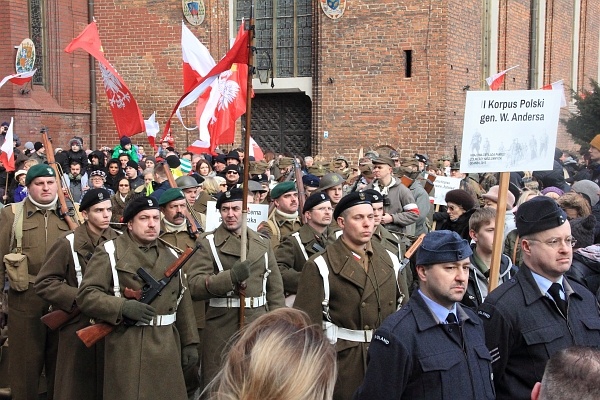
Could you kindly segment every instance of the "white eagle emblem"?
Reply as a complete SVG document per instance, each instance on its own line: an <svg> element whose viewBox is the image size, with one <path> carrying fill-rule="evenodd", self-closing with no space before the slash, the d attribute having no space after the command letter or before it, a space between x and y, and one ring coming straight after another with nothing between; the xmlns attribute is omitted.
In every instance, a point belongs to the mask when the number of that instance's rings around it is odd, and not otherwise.
<svg viewBox="0 0 600 400"><path fill-rule="evenodd" d="M105 89L109 98L109 103L111 108L115 107L120 109L126 107L125 103L131 101L131 97L129 93L124 93L121 91L122 85L118 78L114 75L101 63L99 63L99 67L101 71L103 81Z"/></svg>
<svg viewBox="0 0 600 400"><path fill-rule="evenodd" d="M234 101L240 91L240 85L235 81L229 79L233 73L230 69L220 74L218 84L218 88L220 95L217 106L217 112L228 108L230 104ZM213 116L211 119L211 123L215 123L217 119Z"/></svg>

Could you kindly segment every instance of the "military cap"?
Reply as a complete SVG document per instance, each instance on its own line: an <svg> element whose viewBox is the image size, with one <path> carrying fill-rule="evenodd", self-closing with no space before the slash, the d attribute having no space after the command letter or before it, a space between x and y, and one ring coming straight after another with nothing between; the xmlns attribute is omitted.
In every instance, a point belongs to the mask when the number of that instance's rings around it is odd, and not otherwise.
<svg viewBox="0 0 600 400"><path fill-rule="evenodd" d="M104 179L105 181L106 177L106 173L104 171L97 169L99 170L94 170L90 172L90 178L95 177L93 176L98 176Z"/></svg>
<svg viewBox="0 0 600 400"><path fill-rule="evenodd" d="M383 197L379 191L372 189L368 189L363 191L371 203L378 203L383 202Z"/></svg>
<svg viewBox="0 0 600 400"><path fill-rule="evenodd" d="M367 204L371 205L368 194L367 196L364 192L352 192L347 195L343 197L339 202L335 208L333 216L335 220L340 216L342 212L352 207L363 204Z"/></svg>
<svg viewBox="0 0 600 400"><path fill-rule="evenodd" d="M406 157L402 159L401 164L404 167L412 167L410 166L418 167L418 161L416 158L410 157Z"/></svg>
<svg viewBox="0 0 600 400"><path fill-rule="evenodd" d="M417 160L417 161L422 162L426 164L428 163L428 159L427 155L423 154L415 153L415 155L414 155Z"/></svg>
<svg viewBox="0 0 600 400"><path fill-rule="evenodd" d="M392 160L394 160L394 161L399 159L399 153L397 151L393 150L391 150L389 155Z"/></svg>
<svg viewBox="0 0 600 400"><path fill-rule="evenodd" d="M342 185L344 182L344 178L338 173L336 173L332 172L327 174L321 178L319 185L319 190L321 191L329 189L335 186Z"/></svg>
<svg viewBox="0 0 600 400"><path fill-rule="evenodd" d="M176 179L177 188L182 189L194 188L199 186L200 185L194 177L190 176L182 176Z"/></svg>
<svg viewBox="0 0 600 400"><path fill-rule="evenodd" d="M264 174L255 174L250 178L252 181L259 182L268 182L268 177L267 175L263 173Z"/></svg>
<svg viewBox="0 0 600 400"><path fill-rule="evenodd" d="M174 169L179 167L181 164L180 159L175 155L173 154L166 157L166 161L169 167L170 168Z"/></svg>
<svg viewBox="0 0 600 400"><path fill-rule="evenodd" d="M92 206L104 201L110 200L110 194L107 189L101 188L94 188L96 189L91 189L86 192L83 197L80 203L79 208L80 211L84 211L88 209Z"/></svg>
<svg viewBox="0 0 600 400"><path fill-rule="evenodd" d="M370 150L365 153L364 156L371 159L372 160L379 157L379 153L378 152L374 150Z"/></svg>
<svg viewBox="0 0 600 400"><path fill-rule="evenodd" d="M453 170L460 170L460 163L459 161L457 162L452 162L450 166L450 169Z"/></svg>
<svg viewBox="0 0 600 400"><path fill-rule="evenodd" d="M371 164L367 164L363 165L360 165L359 167L360 173L367 177L371 177L373 174L373 168L372 170L373 165Z"/></svg>
<svg viewBox="0 0 600 400"><path fill-rule="evenodd" d="M279 168L285 168L294 164L293 158L289 157L283 157L279 160L278 164Z"/></svg>
<svg viewBox="0 0 600 400"><path fill-rule="evenodd" d="M163 206L172 201L178 200L185 199L185 197L181 189L179 188L169 188L161 195L158 201L159 206Z"/></svg>
<svg viewBox="0 0 600 400"><path fill-rule="evenodd" d="M329 171L330 164L328 163L316 163L312 166L308 168L308 173L315 176L320 177L324 177Z"/></svg>
<svg viewBox="0 0 600 400"><path fill-rule="evenodd" d="M520 205L516 214L516 225L518 233L521 237L561 226L567 221L567 215L558 205L556 201L549 197L543 196L537 196Z"/></svg>
<svg viewBox="0 0 600 400"><path fill-rule="evenodd" d="M268 191L257 181L251 180L249 180L248 183L248 191L253 193L256 192L264 193ZM243 184L241 187L243 188Z"/></svg>
<svg viewBox="0 0 600 400"><path fill-rule="evenodd" d="M325 193L317 192L319 193L314 193L306 199L304 206L302 211L303 213L311 210L316 206L325 202L330 201L330 197Z"/></svg>
<svg viewBox="0 0 600 400"><path fill-rule="evenodd" d="M278 183L271 191L270 193L271 199L276 199L283 195L284 194L291 191L297 191L296 187L295 182L291 181L286 181L284 182Z"/></svg>
<svg viewBox="0 0 600 400"><path fill-rule="evenodd" d="M451 161L452 159L453 158L447 155L443 155L441 159L439 160L442 161Z"/></svg>
<svg viewBox="0 0 600 400"><path fill-rule="evenodd" d="M123 213L122 222L126 223L133 219L137 214L145 210L159 209L159 205L157 200L152 197L139 196L141 197L136 197L127 204Z"/></svg>
<svg viewBox="0 0 600 400"><path fill-rule="evenodd" d="M462 238L458 233L448 230L432 231L425 236L421 245L418 250L416 258L416 265L428 265L460 261L470 257L473 254L468 242Z"/></svg>
<svg viewBox="0 0 600 400"><path fill-rule="evenodd" d="M242 201L243 199L243 193L242 189L236 188L232 189L222 193L221 194L218 199L216 203L216 207L219 211L223 204L236 201Z"/></svg>
<svg viewBox="0 0 600 400"><path fill-rule="evenodd" d="M25 184L28 185L36 178L41 177L55 177L56 174L53 168L46 164L36 164L30 168L27 172Z"/></svg>
<svg viewBox="0 0 600 400"><path fill-rule="evenodd" d="M375 158L372 160L373 164L385 164L391 166L389 167L394 167L395 165L394 160L392 160L392 158L385 156L380 156L376 158Z"/></svg>
<svg viewBox="0 0 600 400"><path fill-rule="evenodd" d="M268 167L268 163L260 161L256 162L250 162L249 170L249 174L252 175L264 174L265 172Z"/></svg>
<svg viewBox="0 0 600 400"><path fill-rule="evenodd" d="M305 186L318 188L320 183L320 179L317 176L309 174L305 174L302 178L303 185Z"/></svg>
<svg viewBox="0 0 600 400"><path fill-rule="evenodd" d="M138 163L132 160L129 160L126 165L128 167L130 167L137 170L138 168Z"/></svg>

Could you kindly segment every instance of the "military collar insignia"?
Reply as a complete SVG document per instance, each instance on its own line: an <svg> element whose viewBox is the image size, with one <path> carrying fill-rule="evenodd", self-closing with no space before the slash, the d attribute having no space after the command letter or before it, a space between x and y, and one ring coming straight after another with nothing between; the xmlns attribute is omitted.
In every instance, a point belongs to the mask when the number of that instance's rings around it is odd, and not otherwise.
<svg viewBox="0 0 600 400"><path fill-rule="evenodd" d="M359 192L359 197L361 201L364 201L365 199L365 194L363 192Z"/></svg>

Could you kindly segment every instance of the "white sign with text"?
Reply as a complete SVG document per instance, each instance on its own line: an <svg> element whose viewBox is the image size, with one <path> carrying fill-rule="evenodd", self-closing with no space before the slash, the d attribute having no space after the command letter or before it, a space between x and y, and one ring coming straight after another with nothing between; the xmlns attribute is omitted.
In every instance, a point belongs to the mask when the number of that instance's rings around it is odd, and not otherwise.
<svg viewBox="0 0 600 400"><path fill-rule="evenodd" d="M561 98L561 92L557 90L521 90L519 91L468 91L466 101L461 156L460 171L466 173L552 170L554 151L556 144Z"/></svg>
<svg viewBox="0 0 600 400"><path fill-rule="evenodd" d="M434 200L434 204L442 205L446 205L445 198L447 192L455 189L459 189L461 180L460 178L456 178L440 176L437 176L434 182L435 192Z"/></svg>

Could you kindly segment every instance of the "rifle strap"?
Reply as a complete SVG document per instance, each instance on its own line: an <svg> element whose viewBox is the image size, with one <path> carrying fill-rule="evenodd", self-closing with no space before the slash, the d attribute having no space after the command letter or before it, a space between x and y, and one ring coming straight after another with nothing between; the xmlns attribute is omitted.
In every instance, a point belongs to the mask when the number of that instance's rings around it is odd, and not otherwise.
<svg viewBox="0 0 600 400"><path fill-rule="evenodd" d="M113 293L115 297L122 297L120 289L120 284L118 274L116 269L115 250L114 240L109 240L103 244L106 251L109 257L113 278Z"/></svg>
<svg viewBox="0 0 600 400"><path fill-rule="evenodd" d="M300 238L299 232L295 232L290 236L293 236L296 240L303 255L305 259L305 262L309 258Z"/></svg>
<svg viewBox="0 0 600 400"><path fill-rule="evenodd" d="M11 208L15 217L14 217L11 235L16 242L16 253L22 253L23 224L23 217L24 201L20 202L11 204ZM12 245L12 239L11 242Z"/></svg>
<svg viewBox="0 0 600 400"><path fill-rule="evenodd" d="M81 284L82 278L82 271L78 256L74 248L74 233L69 233L65 238L69 241L71 249L75 270L78 286L78 288Z"/></svg>

